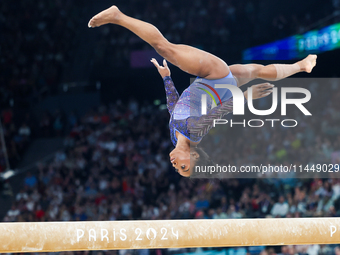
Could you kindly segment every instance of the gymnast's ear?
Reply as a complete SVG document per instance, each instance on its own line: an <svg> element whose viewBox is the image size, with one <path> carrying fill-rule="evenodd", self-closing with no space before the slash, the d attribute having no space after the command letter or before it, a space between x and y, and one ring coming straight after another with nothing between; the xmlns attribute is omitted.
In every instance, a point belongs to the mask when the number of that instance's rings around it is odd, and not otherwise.
<svg viewBox="0 0 340 255"><path fill-rule="evenodd" d="M195 151L191 151L190 154L193 158L197 160L197 158L198 160L200 156L197 151L193 150Z"/></svg>

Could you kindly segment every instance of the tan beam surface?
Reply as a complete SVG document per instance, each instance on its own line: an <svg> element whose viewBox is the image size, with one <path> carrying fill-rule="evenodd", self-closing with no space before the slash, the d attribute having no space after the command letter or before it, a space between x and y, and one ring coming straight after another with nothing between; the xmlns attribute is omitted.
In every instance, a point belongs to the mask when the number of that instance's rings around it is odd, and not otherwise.
<svg viewBox="0 0 340 255"><path fill-rule="evenodd" d="M34 252L57 251L90 250L137 249L153 248L218 247L242 246L275 245L320 244L331 244L340 243L340 218L294 218L292 219L250 219L228 220L170 220L148 221L122 221L80 222L54 222L32 223L0 223L0 252Z"/></svg>

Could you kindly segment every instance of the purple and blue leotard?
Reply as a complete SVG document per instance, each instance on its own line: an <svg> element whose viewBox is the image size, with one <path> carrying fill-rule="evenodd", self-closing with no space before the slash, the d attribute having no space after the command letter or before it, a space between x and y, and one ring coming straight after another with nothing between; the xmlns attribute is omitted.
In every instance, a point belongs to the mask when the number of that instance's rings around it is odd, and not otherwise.
<svg viewBox="0 0 340 255"><path fill-rule="evenodd" d="M208 80L203 78L197 77L193 83L185 90L183 92L180 97L170 76L164 77L164 82L167 100L167 107L170 114L171 115L169 124L171 140L174 146L177 144L176 131L180 133L193 142L200 142L203 137L207 134L212 127L214 119L220 119L225 115L232 112L233 102L232 94L229 89L221 88L215 88L215 84L229 84L237 86L237 83L231 72L225 78L213 80ZM206 94L207 102L207 114L202 116L201 106L202 94Z"/></svg>

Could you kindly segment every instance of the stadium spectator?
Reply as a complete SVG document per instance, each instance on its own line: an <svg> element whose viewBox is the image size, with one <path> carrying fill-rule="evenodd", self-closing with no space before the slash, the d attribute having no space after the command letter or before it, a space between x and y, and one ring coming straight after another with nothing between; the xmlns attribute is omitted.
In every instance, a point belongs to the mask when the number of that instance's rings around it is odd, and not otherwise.
<svg viewBox="0 0 340 255"><path fill-rule="evenodd" d="M28 172L24 180L24 184L29 188L31 189L35 187L37 184L37 179L34 175L33 176L31 172Z"/></svg>
<svg viewBox="0 0 340 255"><path fill-rule="evenodd" d="M273 207L271 211L271 215L273 215L275 217L279 216L282 217L286 216L288 212L289 206L287 202L285 202L285 198L282 194L279 198L279 201L273 205Z"/></svg>

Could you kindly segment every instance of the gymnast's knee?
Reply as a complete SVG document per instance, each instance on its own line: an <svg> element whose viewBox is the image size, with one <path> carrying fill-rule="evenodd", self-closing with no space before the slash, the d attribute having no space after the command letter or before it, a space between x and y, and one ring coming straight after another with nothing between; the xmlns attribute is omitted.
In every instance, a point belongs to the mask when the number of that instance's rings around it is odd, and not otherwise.
<svg viewBox="0 0 340 255"><path fill-rule="evenodd" d="M172 49L172 44L168 41L165 38L164 40L160 40L156 42L152 45L153 47L157 52L157 53L161 55L162 57L167 58L171 55Z"/></svg>

